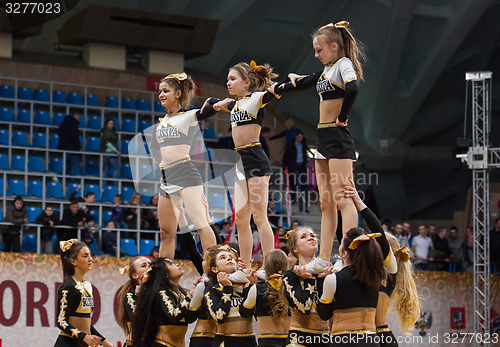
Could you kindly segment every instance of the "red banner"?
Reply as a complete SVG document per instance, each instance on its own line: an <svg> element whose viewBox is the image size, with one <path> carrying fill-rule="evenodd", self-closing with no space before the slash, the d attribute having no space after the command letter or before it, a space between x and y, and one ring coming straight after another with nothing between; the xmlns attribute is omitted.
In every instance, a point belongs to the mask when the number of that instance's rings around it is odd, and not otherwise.
<svg viewBox="0 0 500 347"><path fill-rule="evenodd" d="M461 307L451 307L450 310L450 325L451 329L458 330L465 329L466 327L466 321L465 308Z"/></svg>

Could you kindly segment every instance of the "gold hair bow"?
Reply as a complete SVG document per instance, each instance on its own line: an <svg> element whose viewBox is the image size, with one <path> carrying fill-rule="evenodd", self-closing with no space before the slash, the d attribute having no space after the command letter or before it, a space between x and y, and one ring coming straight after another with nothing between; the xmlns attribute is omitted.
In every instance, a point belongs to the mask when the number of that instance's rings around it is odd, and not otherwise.
<svg viewBox="0 0 500 347"><path fill-rule="evenodd" d="M409 261L410 259L410 257L409 248L405 246L396 251L396 258L401 259L405 262Z"/></svg>
<svg viewBox="0 0 500 347"><path fill-rule="evenodd" d="M164 79L173 78L179 83L182 81L187 79L187 74L183 72L184 73L175 74L171 74L165 77Z"/></svg>
<svg viewBox="0 0 500 347"><path fill-rule="evenodd" d="M129 265L127 265L119 269L121 275L122 275L128 272L129 268Z"/></svg>
<svg viewBox="0 0 500 347"><path fill-rule="evenodd" d="M255 61L253 59L250 63L250 66L252 70L256 72L260 72L264 70L265 69L263 65L257 65Z"/></svg>
<svg viewBox="0 0 500 347"><path fill-rule="evenodd" d="M153 269L152 265L149 266L149 267L142 276L141 279L142 283L146 283L149 280L150 276L149 272Z"/></svg>
<svg viewBox="0 0 500 347"><path fill-rule="evenodd" d="M74 243L78 242L78 240L76 239L69 239L71 240L64 241L60 241L60 243L59 244L62 251L63 252L65 252L69 250Z"/></svg>
<svg viewBox="0 0 500 347"><path fill-rule="evenodd" d="M351 243L348 248L353 250L357 249L360 243L364 241L366 241L382 236L382 234L380 233L370 233L372 234L367 234L361 235L355 238Z"/></svg>
<svg viewBox="0 0 500 347"><path fill-rule="evenodd" d="M233 248L227 245L223 245L218 248L226 251L232 254L235 260L237 260L239 257L237 251Z"/></svg>
<svg viewBox="0 0 500 347"><path fill-rule="evenodd" d="M292 234L293 229L289 231L282 237L287 240L288 240L288 237L289 239L291 232Z"/></svg>
<svg viewBox="0 0 500 347"><path fill-rule="evenodd" d="M282 275L277 273L276 273L272 275L271 274L269 281L268 281L271 286L276 290L280 289L279 288L282 284Z"/></svg>
<svg viewBox="0 0 500 347"><path fill-rule="evenodd" d="M348 27L349 23L350 22L344 21L340 21L335 24L334 25L335 28L340 29L338 28L346 29Z"/></svg>

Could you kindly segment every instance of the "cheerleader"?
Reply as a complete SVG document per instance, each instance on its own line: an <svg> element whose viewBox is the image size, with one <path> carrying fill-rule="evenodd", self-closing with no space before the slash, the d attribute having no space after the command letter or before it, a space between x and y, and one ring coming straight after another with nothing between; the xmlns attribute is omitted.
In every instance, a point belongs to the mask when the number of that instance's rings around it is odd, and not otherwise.
<svg viewBox="0 0 500 347"><path fill-rule="evenodd" d="M350 200L342 198L342 186L347 184L349 178L353 178L353 162L356 158L354 144L347 125L348 115L355 101L358 91L357 78L363 80L363 71L358 56L364 57L364 51L360 42L355 39L347 27L349 23L344 21L334 24L329 24L322 27L313 34L313 47L315 51L315 55L325 66L323 70L307 76L301 76L294 74L288 74L291 82L277 85L271 90L278 94L292 90L302 89L315 85L320 98L320 120L317 131L317 148L315 155L316 173L322 212L321 231L321 244L319 257L306 267L309 273L320 273L329 263L332 250L337 222L337 211L341 210L343 221L343 234L357 225L358 217L356 209Z"/></svg>
<svg viewBox="0 0 500 347"><path fill-rule="evenodd" d="M235 347L255 347L256 343L253 328L253 322L251 317L242 317L237 309L243 301L243 285L232 282L228 278L231 274L236 273L236 260L238 256L234 250L226 245L210 250L208 257L208 283L209 287L205 290L205 298L208 311L212 318L217 323L217 332L214 338L214 346ZM252 273L247 276L253 278L256 283L257 278Z"/></svg>
<svg viewBox="0 0 500 347"><path fill-rule="evenodd" d="M239 309L241 317L251 317L255 315L258 327L258 347L285 347L291 320L290 310L286 296L282 278L288 267L288 257L283 251L276 249L271 251L265 256L263 264L266 275L266 282L260 282L251 286L246 290L243 302Z"/></svg>
<svg viewBox="0 0 500 347"><path fill-rule="evenodd" d="M215 236L208 224L202 202L203 186L203 181L197 169L189 156L191 145L198 122L208 118L214 115L231 100L210 103L206 101L201 110L186 110L192 103L194 97L195 85L192 79L184 73L169 75L163 78L159 86L159 101L169 112L154 126L151 144L151 151L162 172L162 177L158 205L158 214L161 240L160 251L160 256L173 259L175 252L175 237L179 212L175 207L181 205L183 200L188 214L198 231L204 250L216 244Z"/></svg>
<svg viewBox="0 0 500 347"><path fill-rule="evenodd" d="M289 304L292 309L292 321L287 339L287 346L295 346L300 345L310 347L328 346L329 342L328 335L325 341L325 334L329 334L328 323L319 317L317 311L317 306L319 297L318 290L324 278L320 277L314 278L310 273L306 272L305 265L309 263L317 254L318 248L318 241L315 233L310 227L302 226L286 233L285 237L288 241L288 245L291 255L297 259L298 263L294 264L293 269L286 271L283 278L287 299ZM325 270L327 275L333 268L328 266Z"/></svg>
<svg viewBox="0 0 500 347"><path fill-rule="evenodd" d="M129 280L123 285L119 294L119 300L122 304L119 306L118 315L118 322L126 334L128 336L124 347L131 347L131 336L130 327L136 303L136 293L138 288L141 283L141 278L143 274L149 267L150 261L148 258L141 256L136 256L138 257L131 258L128 265L120 269L121 275L127 273Z"/></svg>
<svg viewBox="0 0 500 347"><path fill-rule="evenodd" d="M188 309L190 300L188 294L178 283L183 273L182 268L175 264L170 259L162 258L156 258L151 263L149 267L142 277L142 283L137 299L136 308L133 316L131 328L132 332L132 347L185 347L185 335L187 331L187 324L193 322L196 318Z"/></svg>
<svg viewBox="0 0 500 347"><path fill-rule="evenodd" d="M71 239L66 241L60 241L61 261L63 269L64 281L58 291L57 322L57 326L61 331L55 343L54 347L84 347L88 346L95 347L101 345L105 347L112 347L113 345L104 338L94 327L91 323L91 315L94 306L91 283L85 281L85 274L91 270L92 262L91 252L85 243L75 239Z"/></svg>
<svg viewBox="0 0 500 347"><path fill-rule="evenodd" d="M322 295L318 305L318 314L324 321L333 317L331 333L332 347L343 346L356 346L379 347L376 331L375 316L380 286L386 279L386 271L390 274L395 274L397 270L396 260L390 249L389 244L378 219L366 206L358 196L353 180L349 180L350 185L344 187L344 196L353 200L355 205L362 215L373 234L365 234L364 230L359 228L351 228L343 238L338 252L344 263L344 268L337 272L326 277L323 286Z"/></svg>

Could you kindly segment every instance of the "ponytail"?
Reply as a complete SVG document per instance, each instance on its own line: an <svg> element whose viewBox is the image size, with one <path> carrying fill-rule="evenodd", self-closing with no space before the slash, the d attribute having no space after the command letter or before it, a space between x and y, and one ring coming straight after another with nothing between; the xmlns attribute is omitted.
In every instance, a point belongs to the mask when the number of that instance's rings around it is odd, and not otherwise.
<svg viewBox="0 0 500 347"><path fill-rule="evenodd" d="M135 293L137 285L137 281L131 277L136 272L135 265L134 266L136 260L143 256L137 256L130 259L129 264L119 270L122 275L126 273L129 277L129 279L122 287L119 294L118 298L119 306L117 315L117 319L118 323L125 333L128 335L130 331L128 324L128 319L123 306L123 300L125 296L129 291Z"/></svg>
<svg viewBox="0 0 500 347"><path fill-rule="evenodd" d="M253 59L250 63L250 65L244 62L239 63L230 68L230 70L234 70L241 75L244 81L250 81L249 92L260 91L264 91L268 89L273 83L270 79L278 77L278 74L273 73L273 68L269 64L257 65Z"/></svg>
<svg viewBox="0 0 500 347"><path fill-rule="evenodd" d="M194 82L190 76L184 73L178 74L172 74L167 76L162 79L160 83L166 83L172 87L173 87L175 91L181 91L181 95L179 99L179 103L181 108L185 109L192 105L194 98L196 86Z"/></svg>
<svg viewBox="0 0 500 347"><path fill-rule="evenodd" d="M281 325L287 323L282 319L288 317L290 310L283 283L282 277L288 266L288 257L282 250L276 249L266 254L264 261L264 265L269 284L265 293L272 311L272 316L278 319Z"/></svg>

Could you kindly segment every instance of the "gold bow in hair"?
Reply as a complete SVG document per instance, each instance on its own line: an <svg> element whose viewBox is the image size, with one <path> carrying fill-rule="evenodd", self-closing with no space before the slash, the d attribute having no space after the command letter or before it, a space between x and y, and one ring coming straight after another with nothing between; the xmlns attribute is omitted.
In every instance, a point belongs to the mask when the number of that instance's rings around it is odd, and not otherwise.
<svg viewBox="0 0 500 347"><path fill-rule="evenodd" d="M357 249L360 243L364 241L366 241L382 236L382 234L380 233L370 233L372 234L367 234L361 235L355 238L351 243L348 248L353 250Z"/></svg>
<svg viewBox="0 0 500 347"><path fill-rule="evenodd" d="M121 268L120 268L119 272L120 270L120 275L122 275L128 272L129 268L129 265L127 265L125 266Z"/></svg>
<svg viewBox="0 0 500 347"><path fill-rule="evenodd" d="M227 245L223 245L218 248L226 251L232 254L235 260L237 260L239 257L237 251L233 248Z"/></svg>
<svg viewBox="0 0 500 347"><path fill-rule="evenodd" d="M262 65L257 65L255 61L253 59L250 63L250 66L252 70L256 72L260 72L264 70L264 66Z"/></svg>
<svg viewBox="0 0 500 347"><path fill-rule="evenodd" d="M149 267L142 276L141 279L142 283L146 283L149 279L150 277L149 272L154 268L150 265Z"/></svg>
<svg viewBox="0 0 500 347"><path fill-rule="evenodd" d="M290 230L282 237L286 240L288 240L288 237L289 239L291 233L293 230L294 229Z"/></svg>
<svg viewBox="0 0 500 347"><path fill-rule="evenodd" d="M410 260L410 257L409 248L405 246L396 251L396 258L401 259L406 262Z"/></svg>
<svg viewBox="0 0 500 347"><path fill-rule="evenodd" d="M279 288L282 284L282 274L276 273L272 275L271 274L269 281L268 281L271 286L276 290L280 289Z"/></svg>
<svg viewBox="0 0 500 347"><path fill-rule="evenodd" d="M171 74L165 77L164 79L173 78L179 83L182 81L187 79L187 74L183 72L184 73L175 74Z"/></svg>
<svg viewBox="0 0 500 347"><path fill-rule="evenodd" d="M62 251L63 252L65 252L69 250L74 243L78 242L78 240L76 239L69 239L71 240L64 241L60 241L60 243L59 244Z"/></svg>
<svg viewBox="0 0 500 347"><path fill-rule="evenodd" d="M349 23L350 22L344 21L340 21L335 24L334 25L335 28L340 29L338 28L346 29L348 27Z"/></svg>

